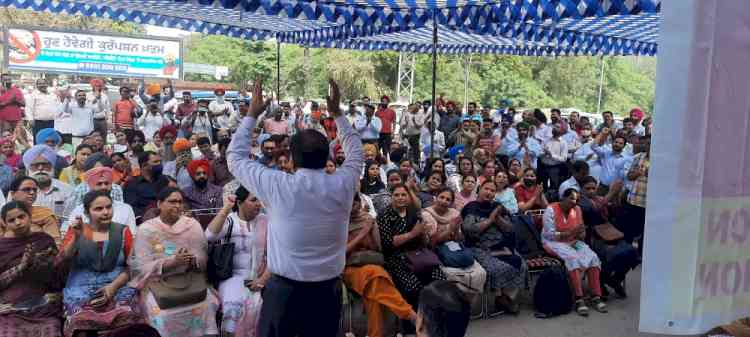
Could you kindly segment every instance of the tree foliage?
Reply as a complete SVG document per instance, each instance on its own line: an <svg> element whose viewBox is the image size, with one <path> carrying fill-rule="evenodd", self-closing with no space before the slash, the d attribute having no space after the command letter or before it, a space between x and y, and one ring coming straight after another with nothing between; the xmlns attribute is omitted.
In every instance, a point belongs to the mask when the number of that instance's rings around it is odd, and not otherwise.
<svg viewBox="0 0 750 337"><path fill-rule="evenodd" d="M517 107L564 108L575 108L594 113L598 109L601 57L528 57L497 55L472 55L469 70L467 100L486 106L497 106L502 99L510 99ZM283 45L281 51L281 91L285 100L303 97L321 100L327 93L327 80L330 76L339 82L345 99L355 99L363 96L378 97L385 94L395 98L399 55L395 52L362 52L349 50L311 49L307 61L304 56L304 48L291 45ZM194 34L185 40L186 62L228 66L231 74L223 81L241 86L259 76L266 80L269 88L275 92L276 72L276 46L274 42L256 42L220 36L207 36ZM656 62L654 58L616 57L605 57L601 109L623 114L637 106L652 112L655 96L655 76ZM3 8L0 11L0 24L38 26L76 30L143 34L144 30L135 24L88 17L53 14ZM468 56L439 55L437 61L437 92L462 105L464 100L464 66ZM430 54L419 54L415 59L414 100L430 100L432 93L432 62ZM214 81L213 77L186 74L186 79Z"/></svg>

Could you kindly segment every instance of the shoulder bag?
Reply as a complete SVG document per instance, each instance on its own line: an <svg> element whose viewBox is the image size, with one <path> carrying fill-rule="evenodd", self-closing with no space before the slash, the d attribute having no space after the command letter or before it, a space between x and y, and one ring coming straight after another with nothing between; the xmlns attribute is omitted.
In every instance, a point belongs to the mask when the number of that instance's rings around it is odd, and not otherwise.
<svg viewBox="0 0 750 337"><path fill-rule="evenodd" d="M209 281L216 286L220 282L232 277L233 273L233 261L235 244L231 242L231 237L233 230L233 225L234 221L230 215L227 219L229 223L227 231L223 240L209 244L208 249L207 273Z"/></svg>

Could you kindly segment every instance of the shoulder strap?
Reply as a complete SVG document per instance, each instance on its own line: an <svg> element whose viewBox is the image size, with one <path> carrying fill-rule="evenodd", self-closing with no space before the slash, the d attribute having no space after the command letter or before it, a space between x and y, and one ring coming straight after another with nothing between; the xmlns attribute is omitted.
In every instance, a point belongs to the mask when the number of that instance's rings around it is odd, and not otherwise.
<svg viewBox="0 0 750 337"><path fill-rule="evenodd" d="M230 216L227 217L227 221L229 222L229 226L225 235L224 242L225 243L229 243L232 235L234 221L230 213Z"/></svg>

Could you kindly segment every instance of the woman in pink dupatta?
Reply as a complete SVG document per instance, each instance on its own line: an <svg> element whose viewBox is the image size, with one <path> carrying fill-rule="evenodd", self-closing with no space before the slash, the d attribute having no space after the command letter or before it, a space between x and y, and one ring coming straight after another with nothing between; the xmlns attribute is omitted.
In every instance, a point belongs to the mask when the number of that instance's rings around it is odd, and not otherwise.
<svg viewBox="0 0 750 337"><path fill-rule="evenodd" d="M196 220L183 216L184 197L178 189L168 187L159 192L157 206L160 210L159 216L143 223L139 228L134 245L134 253L130 256L131 278L130 286L141 290L141 303L149 324L159 332L162 337L195 337L207 335L217 335L216 313L219 306L218 296L209 285L206 298L199 302L166 309L160 308L148 283L161 280L165 277L192 271L202 271L204 275L207 262L207 242L200 224Z"/></svg>
<svg viewBox="0 0 750 337"><path fill-rule="evenodd" d="M230 228L229 241L235 244L233 260L233 276L219 283L218 288L222 304L222 337L254 337L257 333L256 329L262 303L261 292L270 277L270 273L266 268L266 237L268 221L265 215L259 214L262 206L258 199L241 186L234 192L234 197L230 196L224 201L224 207L214 218L205 231L206 236L209 242L217 242L225 239Z"/></svg>

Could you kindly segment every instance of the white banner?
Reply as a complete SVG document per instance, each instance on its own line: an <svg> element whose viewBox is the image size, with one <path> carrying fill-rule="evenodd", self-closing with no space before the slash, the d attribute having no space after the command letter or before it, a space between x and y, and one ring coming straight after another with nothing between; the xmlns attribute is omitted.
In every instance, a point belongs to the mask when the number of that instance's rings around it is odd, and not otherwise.
<svg viewBox="0 0 750 337"><path fill-rule="evenodd" d="M640 315L640 331L671 334L702 334L714 327L750 315L750 96L747 91L750 87L750 8L746 0L663 0L657 78L657 91L651 171L649 176L647 214Z"/></svg>
<svg viewBox="0 0 750 337"><path fill-rule="evenodd" d="M175 40L136 38L53 31L33 29L11 28L6 35L6 44L8 48L8 65L11 69L105 75L119 77L143 77L181 79L182 71L181 42Z"/></svg>

